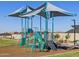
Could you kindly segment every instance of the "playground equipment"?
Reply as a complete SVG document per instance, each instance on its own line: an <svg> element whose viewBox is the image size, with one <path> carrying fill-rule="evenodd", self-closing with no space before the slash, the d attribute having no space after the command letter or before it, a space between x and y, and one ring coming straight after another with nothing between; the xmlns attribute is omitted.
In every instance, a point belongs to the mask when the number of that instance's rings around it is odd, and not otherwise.
<svg viewBox="0 0 79 59"><path fill-rule="evenodd" d="M65 10L61 9L49 3L46 3L41 6L35 9L33 9L31 6L30 9L32 9L33 11L32 13L29 14L23 15L21 17L25 17L27 16L30 15L31 17L32 15L38 15L43 17L47 20L45 20L45 32L44 32L44 38L47 46L49 45L51 49L55 49L56 50L57 47L56 47L56 43L54 43L54 41L52 40L50 42L48 41L48 19L52 18L52 39L54 39L54 37L53 37L53 32L54 30L53 30L53 26L55 25L53 23L54 22L54 17L56 17L56 16L74 16L67 11L65 11ZM52 42L50 43L50 42ZM41 18L40 18L41 19ZM41 26L41 25L40 25ZM51 44L52 43L52 44Z"/></svg>
<svg viewBox="0 0 79 59"><path fill-rule="evenodd" d="M24 32L22 27L22 31L24 34L22 36L22 42L21 40L20 45L21 47L27 44L27 43L30 44L27 42L33 40L32 45L33 46L31 46L33 51L35 51L36 47L37 49L36 45L37 47L36 43L38 43L38 48L42 51L45 49L51 48L49 49L56 50L57 49L57 45L54 41L53 38L54 40L53 33L54 30L53 29L54 23L53 25L54 19L54 17L59 16L74 16L72 14L67 11L64 10L53 5L49 3L44 3L43 5L35 9L31 7L28 8L32 11L26 12L24 12L26 9L22 12L19 11L19 13L17 12L13 14L19 14L18 15L18 17L23 18L25 19L25 28L24 26L25 30ZM32 25L33 27L32 23L33 19L32 18L37 15L38 15L40 16L40 32L36 31L37 32L33 32L32 27L33 29ZM49 19L52 18L52 38L49 42L48 35L48 19ZM41 29L42 31L41 26L41 20L43 16L45 19L45 27L44 36L44 40L42 37ZM27 24L28 26L27 27L27 32L26 30L26 19L29 20L30 16L31 18L31 29L29 29L29 24ZM27 35L29 35L28 39L27 36ZM15 15L11 15L13 16ZM23 24L23 22L21 23ZM21 26L23 27L23 25ZM27 22L28 23L30 22Z"/></svg>
<svg viewBox="0 0 79 59"><path fill-rule="evenodd" d="M20 8L15 11L12 13L7 16L9 16L21 18L21 31L22 37L20 41L20 47L24 46L26 43L26 38L27 34L26 34L28 27L29 29L29 24L28 26L29 22L29 17L24 17L25 18L19 16L22 15L31 11L31 9L30 9L26 6L27 7ZM27 22L27 30L26 28L26 18L28 19ZM25 23L23 26L24 21Z"/></svg>
<svg viewBox="0 0 79 59"><path fill-rule="evenodd" d="M42 40L42 36L40 32L37 32L33 33L33 31L29 31L31 32L27 31L29 32L30 36L28 39L29 41L33 40L32 45L32 50L34 51L36 47L40 49L40 51L44 51L45 43L43 39ZM37 42L37 46L36 44Z"/></svg>

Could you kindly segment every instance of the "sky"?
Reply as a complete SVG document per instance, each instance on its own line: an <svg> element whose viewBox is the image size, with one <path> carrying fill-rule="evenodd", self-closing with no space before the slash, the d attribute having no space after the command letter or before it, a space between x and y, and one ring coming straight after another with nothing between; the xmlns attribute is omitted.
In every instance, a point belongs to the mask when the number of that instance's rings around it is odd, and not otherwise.
<svg viewBox="0 0 79 59"><path fill-rule="evenodd" d="M21 19L20 18L12 17L8 16L9 14L18 9L22 7L25 7L27 5L32 6L30 7L36 8L42 5L45 1L36 1L38 2L32 1L27 1L29 2L25 1L0 1L0 33L5 32L16 32L17 30L17 32L21 31ZM76 20L76 24L79 25L79 1L74 2L76 1L69 1L71 2L67 1L69 2L65 1L51 1L53 2L49 2L53 4L53 5L57 5L56 6L61 8L70 12L70 13L77 14L77 16L73 16L61 17L63 16L59 17L54 17L54 32L65 32L72 28L71 25L73 25L73 21L71 20L75 19ZM39 30L39 16L35 16L33 19L33 27L37 27L37 29L35 30ZM42 31L44 31L44 30L45 26L44 28L45 24L45 20L42 16L43 21L42 19ZM52 28L51 23L51 19L49 19L48 26L50 32Z"/></svg>

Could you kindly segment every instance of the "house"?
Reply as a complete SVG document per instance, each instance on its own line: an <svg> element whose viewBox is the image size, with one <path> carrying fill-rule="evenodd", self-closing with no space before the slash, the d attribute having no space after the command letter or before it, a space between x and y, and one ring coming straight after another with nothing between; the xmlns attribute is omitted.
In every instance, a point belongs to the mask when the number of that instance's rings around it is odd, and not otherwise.
<svg viewBox="0 0 79 59"><path fill-rule="evenodd" d="M6 32L8 33L2 33L0 34L0 38L4 38L11 39L21 39L21 34L17 32L8 32L10 33Z"/></svg>
<svg viewBox="0 0 79 59"><path fill-rule="evenodd" d="M12 39L21 39L22 35L21 37L21 33L17 32L13 32L15 33L12 33Z"/></svg>
<svg viewBox="0 0 79 59"><path fill-rule="evenodd" d="M75 33L79 33L79 25L75 25L75 29L76 27L75 32ZM74 29L71 29L66 32L67 33L74 33ZM74 27L73 25L72 27Z"/></svg>
<svg viewBox="0 0 79 59"><path fill-rule="evenodd" d="M68 40L68 41L73 43L74 45L73 41L74 43L74 29L71 29L65 32L54 32L54 35L57 35L58 33L59 37L60 38L57 38L58 41L63 40L63 41ZM79 25L75 25L76 29L75 30L75 40L78 41L79 41ZM68 34L69 38L67 40L66 37ZM73 27L73 26L72 25L72 27Z"/></svg>
<svg viewBox="0 0 79 59"><path fill-rule="evenodd" d="M11 39L12 38L12 34L8 33L1 33L0 36L0 38L7 38Z"/></svg>

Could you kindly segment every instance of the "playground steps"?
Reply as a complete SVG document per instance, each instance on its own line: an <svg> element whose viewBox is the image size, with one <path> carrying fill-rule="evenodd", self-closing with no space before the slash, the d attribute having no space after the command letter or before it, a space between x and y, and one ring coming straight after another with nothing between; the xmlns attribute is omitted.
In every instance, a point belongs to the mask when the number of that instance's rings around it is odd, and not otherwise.
<svg viewBox="0 0 79 59"><path fill-rule="evenodd" d="M47 42L49 47L52 49L50 50L56 50L57 48L57 44L53 42L55 41L51 40Z"/></svg>

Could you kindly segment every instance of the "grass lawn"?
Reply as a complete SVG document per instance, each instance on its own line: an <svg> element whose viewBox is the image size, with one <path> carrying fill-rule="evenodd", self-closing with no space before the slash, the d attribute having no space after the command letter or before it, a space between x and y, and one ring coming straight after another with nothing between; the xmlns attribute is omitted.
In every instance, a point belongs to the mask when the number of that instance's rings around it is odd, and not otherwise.
<svg viewBox="0 0 79 59"><path fill-rule="evenodd" d="M4 40L0 39L0 47L9 46L13 45L17 45L18 44L16 40L10 39L12 40L8 40L2 39Z"/></svg>
<svg viewBox="0 0 79 59"><path fill-rule="evenodd" d="M67 52L61 54L51 55L48 57L79 57L79 50L76 51L74 50Z"/></svg>

